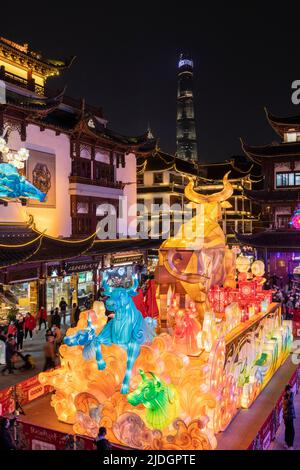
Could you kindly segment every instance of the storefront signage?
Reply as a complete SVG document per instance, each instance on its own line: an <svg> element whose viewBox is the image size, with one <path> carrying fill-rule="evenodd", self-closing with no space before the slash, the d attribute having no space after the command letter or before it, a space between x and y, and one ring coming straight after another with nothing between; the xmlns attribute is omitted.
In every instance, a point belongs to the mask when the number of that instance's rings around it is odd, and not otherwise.
<svg viewBox="0 0 300 470"><path fill-rule="evenodd" d="M137 254L137 255L119 256L120 257L114 256L112 256L111 263L113 264L117 264L121 265L126 263L141 262L143 261L143 255L141 254Z"/></svg>
<svg viewBox="0 0 300 470"><path fill-rule="evenodd" d="M10 283L18 281L26 281L36 279L39 277L38 274L38 268L29 268L27 269L22 269L8 272L8 283Z"/></svg>
<svg viewBox="0 0 300 470"><path fill-rule="evenodd" d="M91 271L98 268L99 264L99 261L95 262L79 263L66 263L65 266L65 270L66 274L68 274L86 271Z"/></svg>

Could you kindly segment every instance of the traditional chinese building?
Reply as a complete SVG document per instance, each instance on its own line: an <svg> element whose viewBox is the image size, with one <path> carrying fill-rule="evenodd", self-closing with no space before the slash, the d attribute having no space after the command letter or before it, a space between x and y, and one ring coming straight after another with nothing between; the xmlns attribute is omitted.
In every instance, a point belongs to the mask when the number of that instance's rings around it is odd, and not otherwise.
<svg viewBox="0 0 300 470"><path fill-rule="evenodd" d="M99 266L104 264L108 267L114 265L113 252L117 257L118 265L122 265L118 252L126 251L126 263L131 265L130 256L136 260L142 253L137 251L138 243L117 242L113 246L95 238L96 226L106 215L102 204L109 204L115 212L117 221L114 238L126 239L136 231L136 213L120 207L120 200L127 198L127 208L136 203L136 163L135 150L148 140L146 134L138 137L127 137L110 130L101 108L87 105L84 100L77 101L65 95L64 90L55 93L47 87L51 77L57 75L70 66L73 60L49 60L40 53L32 51L28 44L21 45L0 37L0 135L4 137L8 148L16 151L24 146L29 152L29 157L22 172L32 184L47 196L43 202L31 199L0 199L0 238L1 242L0 281L5 285L14 285L18 297L23 299L24 307L34 310L38 305L56 306L61 295L70 300L70 292L77 292L77 297L87 295L93 291ZM109 255L109 260L104 260L103 255Z"/></svg>
<svg viewBox="0 0 300 470"><path fill-rule="evenodd" d="M260 256L264 256L269 263L269 274L275 273L285 279L288 274L292 275L295 268L299 265L300 257L300 232L291 224L292 216L300 201L300 116L286 117L277 117L266 111L267 120L278 136L280 140L271 144L262 146L252 146L242 143L242 147L248 158L261 167L264 177L262 190L252 190L245 188L245 195L251 200L260 205L262 211L258 233L249 236L238 234L239 241L256 248Z"/></svg>

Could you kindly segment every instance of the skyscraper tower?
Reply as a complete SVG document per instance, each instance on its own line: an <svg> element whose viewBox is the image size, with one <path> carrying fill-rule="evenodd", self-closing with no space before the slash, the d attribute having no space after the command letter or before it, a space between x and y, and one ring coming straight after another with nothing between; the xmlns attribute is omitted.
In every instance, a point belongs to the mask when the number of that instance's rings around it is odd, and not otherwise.
<svg viewBox="0 0 300 470"><path fill-rule="evenodd" d="M178 81L177 104L177 132L176 136L177 150L177 156L186 160L193 161L198 161L197 143L195 123L193 99L193 61L190 55L181 53L178 65Z"/></svg>

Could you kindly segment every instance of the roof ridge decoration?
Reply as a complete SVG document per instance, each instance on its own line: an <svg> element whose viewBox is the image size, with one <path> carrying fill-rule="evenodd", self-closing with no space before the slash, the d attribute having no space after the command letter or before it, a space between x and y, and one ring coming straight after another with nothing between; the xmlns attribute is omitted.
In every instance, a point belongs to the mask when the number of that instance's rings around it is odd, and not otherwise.
<svg viewBox="0 0 300 470"><path fill-rule="evenodd" d="M36 119L40 117L44 117L57 109L62 102L65 94L66 86L63 90L58 92L56 96L50 97L43 97L31 95L23 95L15 92L9 91L7 94L7 104L11 107L20 110L29 112L25 119Z"/></svg>
<svg viewBox="0 0 300 470"><path fill-rule="evenodd" d="M83 101L83 108L79 114L77 123L71 131L72 134L78 134L76 135L84 134L96 140L97 141L102 139L109 143L113 145L119 145L125 149L134 149L140 145L147 143L147 134L142 135L133 137L131 136L126 136L113 131L106 127L101 124L90 111L85 112L85 105ZM91 125L91 120L92 118L93 125Z"/></svg>
<svg viewBox="0 0 300 470"><path fill-rule="evenodd" d="M49 59L42 56L43 55L39 52L29 50L29 46L26 42L22 45L0 36L0 51L4 57L8 58L13 62L21 66L26 67L43 76L46 78L49 76L58 75L59 71L68 69L72 64L76 57L74 56L68 59L62 60Z"/></svg>
<svg viewBox="0 0 300 470"><path fill-rule="evenodd" d="M293 116L282 117L276 116L269 112L265 106L264 109L268 121L271 126L276 133L282 138L283 138L285 132L286 132L290 129L288 128L293 128L297 127L300 128L300 114L292 115Z"/></svg>

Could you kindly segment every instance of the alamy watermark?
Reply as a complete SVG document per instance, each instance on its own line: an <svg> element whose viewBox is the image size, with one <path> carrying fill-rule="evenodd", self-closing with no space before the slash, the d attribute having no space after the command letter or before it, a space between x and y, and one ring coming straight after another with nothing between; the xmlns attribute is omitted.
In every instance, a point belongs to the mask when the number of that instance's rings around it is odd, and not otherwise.
<svg viewBox="0 0 300 470"><path fill-rule="evenodd" d="M183 205L176 203L170 205L166 203L158 204L129 204L126 196L119 198L119 204L118 211L113 204L104 203L97 206L97 216L102 217L97 226L97 237L102 240L109 239L116 239L118 233L119 237L130 238L155 239L167 239L174 236L188 240L200 239L204 239L204 220L208 218L217 225L218 223L217 217L213 217L213 210L208 214L203 204L198 204L193 208L190 203ZM213 204L217 207L218 203Z"/></svg>
<svg viewBox="0 0 300 470"><path fill-rule="evenodd" d="M291 97L292 103L295 105L299 105L300 103L300 80L294 80L292 83L291 87L293 91Z"/></svg>
<svg viewBox="0 0 300 470"><path fill-rule="evenodd" d="M6 86L4 81L2 80L0 80L0 104L5 104L6 102Z"/></svg>

